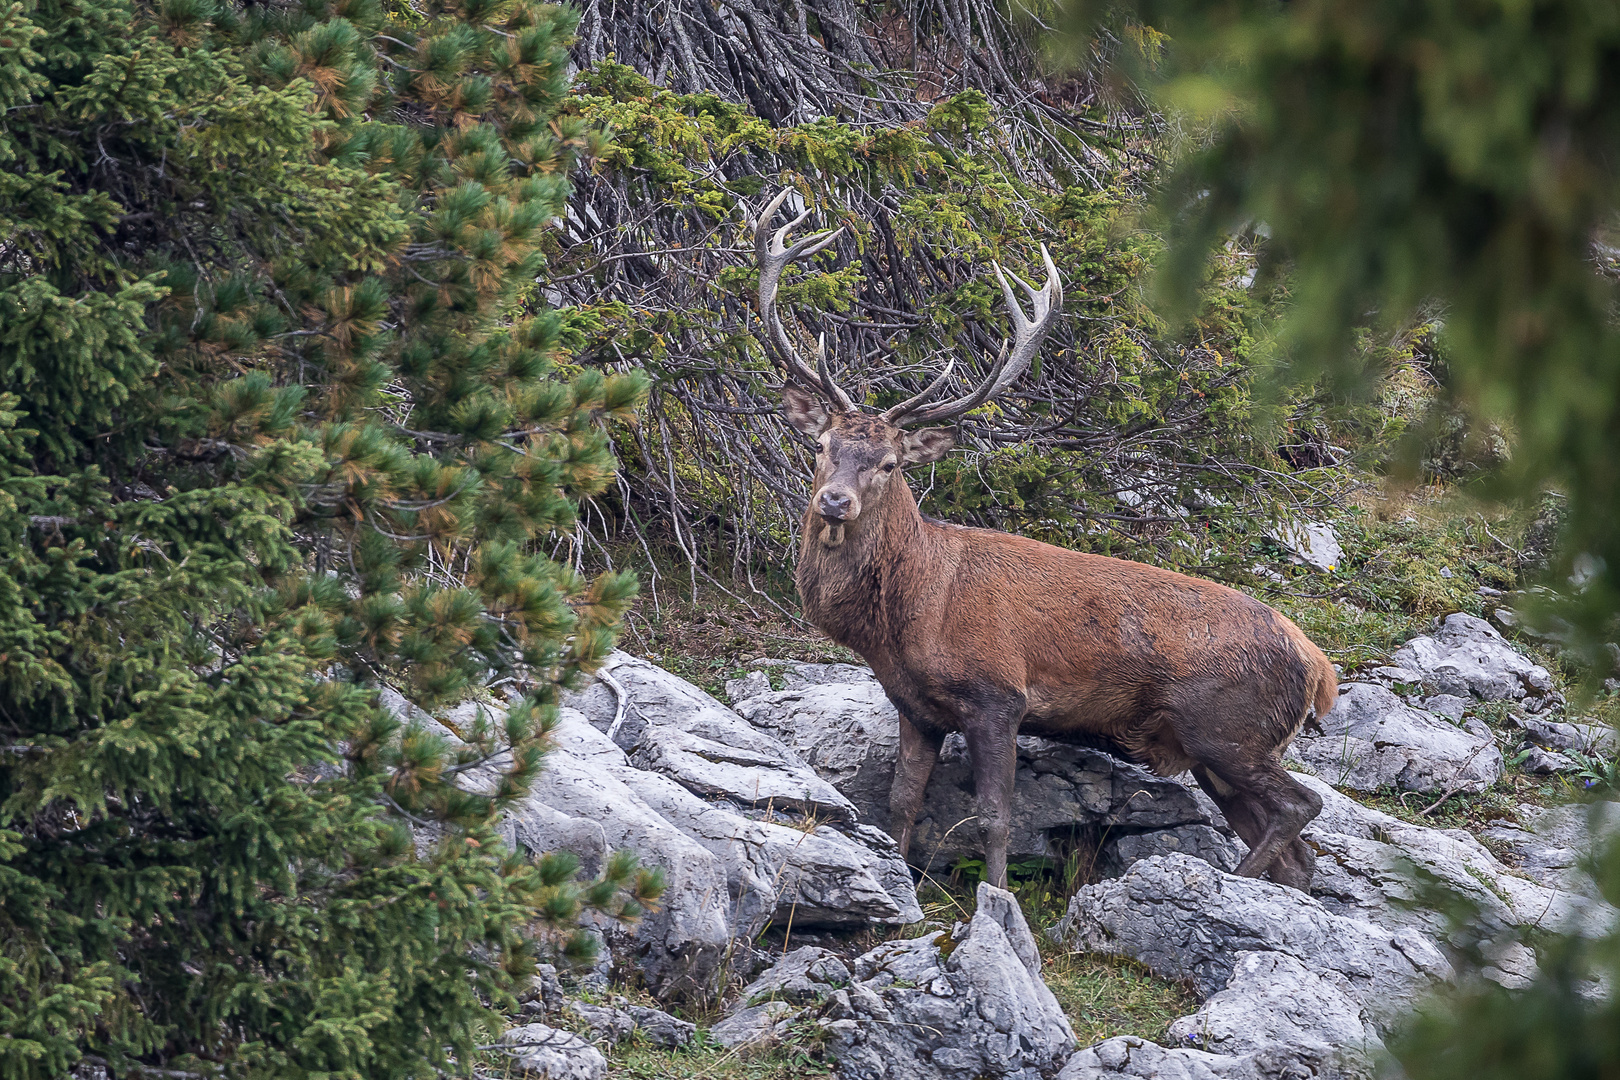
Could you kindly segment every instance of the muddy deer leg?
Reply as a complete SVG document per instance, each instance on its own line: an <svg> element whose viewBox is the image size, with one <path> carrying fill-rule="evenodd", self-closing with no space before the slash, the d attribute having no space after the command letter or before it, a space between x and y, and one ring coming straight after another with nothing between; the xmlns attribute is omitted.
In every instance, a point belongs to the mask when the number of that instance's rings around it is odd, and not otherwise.
<svg viewBox="0 0 1620 1080"><path fill-rule="evenodd" d="M1308 890L1310 882L1298 880L1306 870L1292 850L1302 830L1322 809L1322 800L1316 793L1293 780L1279 764L1269 762L1241 776L1228 775L1222 778L1240 789L1239 797L1252 799L1264 808L1265 830L1235 871L1240 876L1257 877L1271 872L1272 879L1302 890ZM1280 859L1286 850L1294 857Z"/></svg>
<svg viewBox="0 0 1620 1080"><path fill-rule="evenodd" d="M899 742L895 773L890 796L890 830L898 845L902 859L908 859L916 818L921 809L927 785L939 754L943 737L942 733L917 727L902 715L899 722Z"/></svg>
<svg viewBox="0 0 1620 1080"><path fill-rule="evenodd" d="M984 847L987 881L996 887L1007 888L1007 852L1010 835L1011 808L1017 761L1016 746L1017 728L1024 708L1020 699L1015 710L1010 705L987 709L963 727L972 761L977 799L977 807Z"/></svg>
<svg viewBox="0 0 1620 1080"><path fill-rule="evenodd" d="M1194 765L1191 772L1199 785L1220 808L1228 823L1251 850L1262 842L1266 831L1266 818L1260 805L1227 784L1201 765ZM1314 871L1315 853L1304 841L1297 837L1283 848L1268 872L1268 876L1277 883L1307 891Z"/></svg>

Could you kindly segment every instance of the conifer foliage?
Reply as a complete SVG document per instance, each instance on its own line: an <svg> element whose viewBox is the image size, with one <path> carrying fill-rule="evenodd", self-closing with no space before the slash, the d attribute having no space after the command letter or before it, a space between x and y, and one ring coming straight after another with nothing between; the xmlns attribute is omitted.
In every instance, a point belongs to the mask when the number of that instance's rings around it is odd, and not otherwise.
<svg viewBox="0 0 1620 1080"><path fill-rule="evenodd" d="M623 856L586 884L569 858L522 859L502 849L491 822L539 768L559 686L603 659L636 583L626 574L588 579L545 554L614 471L607 427L630 416L645 392L642 379L569 367L567 318L538 302L542 234L564 207L570 168L601 139L556 111L566 87L568 16L531 0L445 0L391 8L379 0L280 0L239 6L208 0L14 0L0 9L0 953L0 1077L52 1077L100 1063L117 1076L421 1076L467 1068L497 1006L548 943L568 951L581 904L629 918L658 893L659 879ZM481 710L452 737L402 723L377 703L383 685L431 709L495 685L525 693L514 706Z"/></svg>

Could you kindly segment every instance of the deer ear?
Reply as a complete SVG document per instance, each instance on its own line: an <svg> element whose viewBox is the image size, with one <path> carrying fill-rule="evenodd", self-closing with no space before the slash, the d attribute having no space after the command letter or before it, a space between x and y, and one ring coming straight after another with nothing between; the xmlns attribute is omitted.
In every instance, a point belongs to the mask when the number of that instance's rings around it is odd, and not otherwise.
<svg viewBox="0 0 1620 1080"><path fill-rule="evenodd" d="M903 440L903 464L907 466L937 461L944 457L955 445L954 431L946 428L925 428L920 430L906 433Z"/></svg>
<svg viewBox="0 0 1620 1080"><path fill-rule="evenodd" d="M798 431L813 439L821 434L829 415L824 403L814 395L796 386L789 385L784 388L783 399L783 412L788 423Z"/></svg>

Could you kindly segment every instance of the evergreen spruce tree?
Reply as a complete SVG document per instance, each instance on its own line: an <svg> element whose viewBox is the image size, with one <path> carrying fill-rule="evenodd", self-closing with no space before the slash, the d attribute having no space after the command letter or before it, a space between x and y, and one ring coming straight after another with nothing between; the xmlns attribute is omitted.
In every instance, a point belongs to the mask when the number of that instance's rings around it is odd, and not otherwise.
<svg viewBox="0 0 1620 1080"><path fill-rule="evenodd" d="M635 586L628 574L585 579L541 548L613 474L606 426L631 415L644 382L567 367L568 320L536 297L546 223L562 212L569 170L597 136L556 113L566 86L568 16L533 0L438 0L392 9L376 0L230 5L209 0L14 0L0 10L0 1077L56 1077L98 1062L116 1076L396 1077L466 1071L498 1008L548 944L570 951L581 904L633 918L659 881L622 856L595 883L578 883L572 859L524 860L502 849L491 822L539 768L558 688L602 660ZM384 685L431 709L495 684L526 691L511 709L484 709L453 744L378 707Z"/></svg>

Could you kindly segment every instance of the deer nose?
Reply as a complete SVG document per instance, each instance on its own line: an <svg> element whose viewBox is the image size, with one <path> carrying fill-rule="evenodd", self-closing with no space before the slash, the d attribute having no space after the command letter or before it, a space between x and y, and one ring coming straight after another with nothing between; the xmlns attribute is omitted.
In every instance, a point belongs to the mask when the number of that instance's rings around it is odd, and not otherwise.
<svg viewBox="0 0 1620 1080"><path fill-rule="evenodd" d="M840 519L846 518L853 502L852 496L847 493L837 493L829 491L822 491L818 497L817 502L818 513L827 518Z"/></svg>

